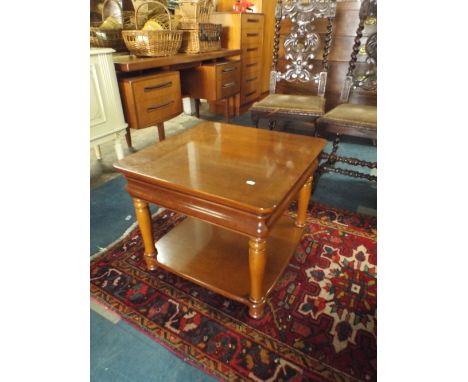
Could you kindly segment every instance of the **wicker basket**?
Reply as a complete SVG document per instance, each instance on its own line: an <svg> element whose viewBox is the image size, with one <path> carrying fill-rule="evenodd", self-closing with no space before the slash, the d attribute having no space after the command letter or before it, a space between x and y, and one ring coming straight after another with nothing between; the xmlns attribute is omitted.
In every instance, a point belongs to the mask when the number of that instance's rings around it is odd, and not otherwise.
<svg viewBox="0 0 468 382"><path fill-rule="evenodd" d="M166 18L168 28L167 30L127 30L122 32L123 39L129 51L136 56L157 57L170 56L175 54L179 51L182 41L182 37L183 31L173 29L170 12L167 7L156 1L149 2L140 4L135 12L135 24L137 29L139 28L139 22L138 13L142 6L151 3L159 4L164 10L167 16Z"/></svg>
<svg viewBox="0 0 468 382"><path fill-rule="evenodd" d="M200 23L202 24L198 24L198 29L190 30L184 30L184 34L180 51L190 54L212 51L221 49L221 35L222 25L220 24Z"/></svg>
<svg viewBox="0 0 468 382"><path fill-rule="evenodd" d="M210 16L214 9L214 6L212 0L180 0L179 5L175 10L175 15L179 16L181 20L179 28L182 29L197 29L199 23L209 23Z"/></svg>
<svg viewBox="0 0 468 382"><path fill-rule="evenodd" d="M110 30L102 29L97 25L90 26L90 46L93 47L111 48L117 51L127 51L126 47L122 37L122 29L114 29ZM108 3L113 2L119 7L122 15L122 9L118 1L114 0L106 0L103 5L101 16L104 23L106 17L104 12Z"/></svg>

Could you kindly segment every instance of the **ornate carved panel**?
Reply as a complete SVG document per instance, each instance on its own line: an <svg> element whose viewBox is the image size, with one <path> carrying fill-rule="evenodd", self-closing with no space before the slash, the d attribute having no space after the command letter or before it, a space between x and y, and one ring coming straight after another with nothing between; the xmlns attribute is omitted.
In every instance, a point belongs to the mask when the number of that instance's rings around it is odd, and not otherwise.
<svg viewBox="0 0 468 382"><path fill-rule="evenodd" d="M314 22L317 18L334 18L336 11L336 0L285 0L284 2L278 0L275 17L277 21L276 34L279 37L279 23L280 19L289 18L292 23L292 27L289 33L284 40L284 48L286 64L285 72L277 71L275 67L271 72L270 81L270 92L275 93L276 83L281 80L307 82L314 80L320 82L319 89L319 93L324 91L326 76L326 69L319 73L313 74L313 67L312 60L314 60L316 53L321 44L320 37L315 31ZM324 57L328 56L331 40L331 23L328 31L325 45L326 53ZM276 45L274 53L277 62L278 49Z"/></svg>

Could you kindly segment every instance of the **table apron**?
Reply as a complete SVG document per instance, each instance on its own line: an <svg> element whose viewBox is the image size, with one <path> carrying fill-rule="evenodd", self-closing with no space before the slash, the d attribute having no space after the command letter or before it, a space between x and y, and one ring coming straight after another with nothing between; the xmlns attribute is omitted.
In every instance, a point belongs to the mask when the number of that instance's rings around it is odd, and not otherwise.
<svg viewBox="0 0 468 382"><path fill-rule="evenodd" d="M267 238L270 231L266 223L271 214L265 215L259 215L210 201L178 191L165 188L136 179L128 177L126 177L127 183L126 190L133 198L137 198L175 211L233 231L250 237L259 238Z"/></svg>

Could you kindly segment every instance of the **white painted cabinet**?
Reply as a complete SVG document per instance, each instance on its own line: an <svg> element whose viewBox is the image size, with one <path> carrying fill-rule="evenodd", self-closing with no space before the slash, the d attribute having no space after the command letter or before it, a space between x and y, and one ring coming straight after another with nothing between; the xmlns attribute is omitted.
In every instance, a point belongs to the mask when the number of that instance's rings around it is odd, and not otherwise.
<svg viewBox="0 0 468 382"><path fill-rule="evenodd" d="M108 48L91 48L90 53L90 137L91 143L95 148L97 158L101 160L101 155L99 145L110 140L114 140L115 149L118 159L123 159L123 152L121 140L125 133L126 125L120 99L119 90L112 55L115 50Z"/></svg>

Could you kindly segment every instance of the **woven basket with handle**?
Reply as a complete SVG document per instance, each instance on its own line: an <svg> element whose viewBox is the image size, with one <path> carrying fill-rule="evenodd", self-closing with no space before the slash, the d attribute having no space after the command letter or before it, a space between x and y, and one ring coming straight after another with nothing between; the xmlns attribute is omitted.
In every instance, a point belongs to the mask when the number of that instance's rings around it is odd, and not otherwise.
<svg viewBox="0 0 468 382"><path fill-rule="evenodd" d="M212 0L180 0L178 6L175 10L175 15L180 16L180 22L179 29L198 29L198 24L203 23L209 23L209 19L214 9L214 5Z"/></svg>
<svg viewBox="0 0 468 382"><path fill-rule="evenodd" d="M122 32L123 39L129 51L136 56L157 57L170 56L175 54L179 51L182 41L182 37L183 31L175 30L175 28L172 24L171 15L167 7L157 1L148 1L150 2L140 4L135 11L135 23L137 30L127 30ZM167 20L167 30L138 30L140 24L138 14L142 6L149 3L158 4L163 10L166 15L163 19ZM163 27L165 23L161 23L160 17L158 14L158 21Z"/></svg>
<svg viewBox="0 0 468 382"><path fill-rule="evenodd" d="M122 37L122 29L102 29L98 26L90 26L90 46L93 47L112 48L118 51L126 51L127 49ZM102 21L104 22L106 18L105 13L106 5L113 2L117 5L121 12L122 15L122 9L118 1L114 0L106 0L103 4L101 15L102 17Z"/></svg>
<svg viewBox="0 0 468 382"><path fill-rule="evenodd" d="M180 51L190 54L212 51L221 49L221 36L222 24L198 23L198 29L190 30L184 30L184 34Z"/></svg>

